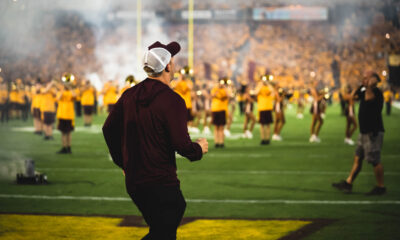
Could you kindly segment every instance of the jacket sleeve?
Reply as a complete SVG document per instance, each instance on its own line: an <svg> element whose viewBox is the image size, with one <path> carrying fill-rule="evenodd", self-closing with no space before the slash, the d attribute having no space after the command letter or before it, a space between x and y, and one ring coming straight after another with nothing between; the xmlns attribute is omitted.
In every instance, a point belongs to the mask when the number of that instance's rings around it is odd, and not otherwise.
<svg viewBox="0 0 400 240"><path fill-rule="evenodd" d="M112 110L109 114L103 126L102 131L111 156L113 161L117 165L124 170L124 164L122 150L122 146L123 128L124 124L123 123L124 119L123 114L123 98L121 97L114 106Z"/></svg>
<svg viewBox="0 0 400 240"><path fill-rule="evenodd" d="M187 111L185 103L183 99L177 95L176 95L168 105L169 105L164 113L166 117L166 123L170 138L173 149L183 156L187 158L191 161L201 160L202 156L202 150L199 144L191 141L188 131L187 126Z"/></svg>

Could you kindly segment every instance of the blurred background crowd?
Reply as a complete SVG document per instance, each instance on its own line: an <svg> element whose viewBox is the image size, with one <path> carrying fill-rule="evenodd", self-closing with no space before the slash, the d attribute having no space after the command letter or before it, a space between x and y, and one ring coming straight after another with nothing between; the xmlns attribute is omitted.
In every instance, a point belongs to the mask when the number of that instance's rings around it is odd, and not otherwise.
<svg viewBox="0 0 400 240"><path fill-rule="evenodd" d="M392 91L395 98L396 88L388 83L390 58L397 59L400 53L399 1L356 1L348 3L339 1L332 3L314 0L303 6L290 4L283 1L270 2L260 1L203 1L195 2L194 8L199 16L194 20L194 59L192 81L195 89L211 83L217 83L221 78L228 77L237 89L248 84L253 87L264 75L272 75L279 86L290 90L307 89L312 82L318 81L320 88L338 89L345 84L354 87L359 85L364 70L369 69L378 73L383 80L381 87ZM53 80L58 82L64 73L74 73L77 86L88 82L95 87L101 100L109 85L114 85L119 93L125 85L126 76L133 74L137 82L144 79L137 46L137 6L127 1L121 0L110 5L100 1L99 8L92 9L90 4L82 3L82 8L64 6L62 1L55 1L49 8L43 0L35 3L22 0L2 1L0 28L0 74L2 89L10 92L14 89L24 90L26 102L29 102L31 89L36 83L46 84ZM142 47L144 51L146 44L158 40L165 41L176 40L183 46L182 53L176 60L179 69L186 66L188 57L188 24L184 14L188 6L186 2L173 0L158 2L152 1L143 2L142 23ZM254 14L255 8L266 9L282 7L298 9L316 5L327 9L327 19L310 21L298 20L272 20L258 21ZM219 9L226 14L234 12L234 17L228 17L221 20L202 18L201 14L208 14L207 9ZM3 95L3 101L11 97Z"/></svg>

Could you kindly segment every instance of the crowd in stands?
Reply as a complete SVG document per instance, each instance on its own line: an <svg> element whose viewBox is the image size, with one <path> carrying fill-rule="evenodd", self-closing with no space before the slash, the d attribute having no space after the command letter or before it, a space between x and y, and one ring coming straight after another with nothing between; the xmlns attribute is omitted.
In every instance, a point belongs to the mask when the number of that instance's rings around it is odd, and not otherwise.
<svg viewBox="0 0 400 240"><path fill-rule="evenodd" d="M348 18L344 19L342 24L335 24L330 21L314 22L298 21L276 22L249 22L245 21L194 23L194 70L196 78L204 80L216 80L227 75L238 84L243 81L250 82L256 81L264 74L272 74L283 86L294 87L309 83L315 79L325 86L337 87L344 82L356 85L361 77L362 70L369 68L378 72L384 80L388 74L387 63L388 54L400 51L400 31L392 22L387 20L380 9L371 7L366 11L356 11ZM65 72L72 72L80 79L91 73L95 72L102 76L102 61L96 53L96 48L105 45L117 47L128 40L132 46L136 44L136 33L134 28L125 31L116 23L105 26L101 30L91 25L78 13L61 11L46 14L39 19L47 23L37 27L37 34L32 37L35 43L41 42L41 48L22 57L15 57L10 49L0 46L0 67L4 70L0 73L4 79L10 82L20 77L27 84L39 78L46 82L59 77ZM187 52L187 24L179 23L163 23L161 28L169 39L178 40L183 47L183 53ZM181 58L177 59L178 66L183 67L187 62L187 55L183 54ZM177 1L170 7L174 9L184 7ZM152 30L144 27L143 38ZM223 8L223 3L217 2L218 7ZM120 83L125 76L120 76ZM111 79L100 79L105 82ZM195 4L201 9L200 3ZM135 55L133 52L126 55Z"/></svg>

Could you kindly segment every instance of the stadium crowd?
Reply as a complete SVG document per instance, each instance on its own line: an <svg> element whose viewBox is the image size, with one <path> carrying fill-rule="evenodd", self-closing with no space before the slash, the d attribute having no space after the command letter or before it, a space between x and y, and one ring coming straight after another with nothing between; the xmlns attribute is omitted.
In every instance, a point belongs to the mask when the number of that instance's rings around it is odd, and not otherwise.
<svg viewBox="0 0 400 240"><path fill-rule="evenodd" d="M211 113L224 111L226 116L220 113L213 124L219 127L215 134L217 148L224 145L223 137L231 135L229 131L234 109L237 102L241 113L245 114L246 120L242 137L251 138L255 120L263 124L261 144L269 144L270 126L275 112L275 127L272 140L281 141L280 133L285 123L284 110L287 102L298 105L298 118L302 118L306 103L312 108L313 120L311 128L310 142L319 142L318 134L323 122L326 105L332 99L343 102L343 113L348 113L349 99L344 96L359 86L363 71L371 68L384 80L381 86L385 90L385 100L390 110L390 102L399 96L385 82L388 73L387 62L387 54L400 52L400 30L390 21L386 20L382 12L373 8L366 12L355 11L351 17L344 20L342 24L334 24L330 22L304 22L246 23L242 22L216 23L196 23L194 30L194 74L183 69L183 73L177 75L172 87L185 99L188 110L189 127L191 131L198 132L199 124L203 123L205 133L209 133ZM131 32L113 31L114 27L111 23L100 40L96 38L94 27L85 22L77 13L67 13L43 15L48 24L38 27L38 34L32 37L38 41L44 39L41 50L22 58L16 58L10 50L1 47L0 92L1 120L6 121L10 118L21 118L26 121L30 111L35 119L35 133L43 133L42 123L54 124L54 118L71 121L57 127L66 134L61 153L70 153L70 139L67 135L73 130L75 113L79 117L83 108L86 126L90 126L93 113L101 106L109 112L118 98L132 84L136 84L136 80L131 78L125 86L118 86L122 79L103 79L104 84L103 89L95 89L85 76L89 73L98 72L102 77L102 70L95 52L97 44L117 45L119 40L124 36L135 41ZM165 25L165 30L168 36L182 41L183 51L187 50L187 24L178 24ZM64 73L70 73L71 84L66 85L60 81L60 76L66 77ZM347 144L354 144L351 140L352 130L348 130L346 134ZM47 102L41 104L37 96L47 94ZM177 58L177 65L184 67L186 58ZM50 128L45 129L45 139L52 139ZM252 116L254 109L257 102L259 113Z"/></svg>

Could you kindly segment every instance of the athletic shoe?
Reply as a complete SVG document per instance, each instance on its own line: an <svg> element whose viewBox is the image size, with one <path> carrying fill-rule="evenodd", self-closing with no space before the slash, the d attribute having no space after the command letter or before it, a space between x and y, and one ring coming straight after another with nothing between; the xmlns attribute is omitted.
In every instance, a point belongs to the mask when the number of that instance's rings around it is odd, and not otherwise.
<svg viewBox="0 0 400 240"><path fill-rule="evenodd" d="M71 148L72 147L68 147L66 148L67 154L71 154L72 153Z"/></svg>
<svg viewBox="0 0 400 240"><path fill-rule="evenodd" d="M367 196L380 195L382 195L386 193L386 188L384 187L375 186L370 192L366 193Z"/></svg>
<svg viewBox="0 0 400 240"><path fill-rule="evenodd" d="M253 134L248 130L246 130L245 134L248 139L252 139L253 138Z"/></svg>
<svg viewBox="0 0 400 240"><path fill-rule="evenodd" d="M231 135L230 131L228 129L224 129L224 134L226 137L230 137Z"/></svg>
<svg viewBox="0 0 400 240"><path fill-rule="evenodd" d="M270 144L270 140L262 140L260 144L263 145L269 145Z"/></svg>
<svg viewBox="0 0 400 240"><path fill-rule="evenodd" d="M272 139L274 141L280 141L279 135L273 134Z"/></svg>
<svg viewBox="0 0 400 240"><path fill-rule="evenodd" d="M355 145L354 144L354 141L353 140L349 138L345 138L344 142L346 143L344 144L347 144L351 146Z"/></svg>
<svg viewBox="0 0 400 240"><path fill-rule="evenodd" d="M205 128L204 126L203 133L205 135L210 135L211 133L210 129L208 129L210 128L206 126Z"/></svg>
<svg viewBox="0 0 400 240"><path fill-rule="evenodd" d="M67 148L63 147L60 151L57 152L57 154L67 154L68 152Z"/></svg>
<svg viewBox="0 0 400 240"><path fill-rule="evenodd" d="M352 184L347 183L345 180L343 180L337 183L332 183L332 186L345 193L351 193L352 189Z"/></svg>
<svg viewBox="0 0 400 240"><path fill-rule="evenodd" d="M314 134L310 137L309 142L311 143L315 142L316 143L320 143L321 141L321 139L319 138Z"/></svg>

